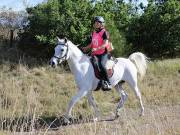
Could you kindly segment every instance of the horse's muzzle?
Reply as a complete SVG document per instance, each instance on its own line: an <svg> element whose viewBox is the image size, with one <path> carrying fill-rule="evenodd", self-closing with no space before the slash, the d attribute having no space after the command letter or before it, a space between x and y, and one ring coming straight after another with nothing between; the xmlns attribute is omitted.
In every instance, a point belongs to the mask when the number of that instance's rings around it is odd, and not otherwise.
<svg viewBox="0 0 180 135"><path fill-rule="evenodd" d="M51 67L55 68L56 66L55 62L54 61L50 61L49 64Z"/></svg>

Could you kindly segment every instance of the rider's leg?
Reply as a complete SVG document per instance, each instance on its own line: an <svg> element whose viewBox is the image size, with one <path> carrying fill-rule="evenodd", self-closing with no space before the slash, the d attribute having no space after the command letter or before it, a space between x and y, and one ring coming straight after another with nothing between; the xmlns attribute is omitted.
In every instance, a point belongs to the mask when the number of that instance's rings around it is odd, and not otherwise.
<svg viewBox="0 0 180 135"><path fill-rule="evenodd" d="M101 62L100 62L104 76L104 78L107 83L107 88L110 89L112 88L108 75L107 71L105 67L105 64L108 58L108 54L106 53L107 54L103 54L101 57Z"/></svg>
<svg viewBox="0 0 180 135"><path fill-rule="evenodd" d="M102 59L102 55L97 55L98 61L98 65L100 73L100 75L102 79L103 81L104 79L104 71L101 63Z"/></svg>

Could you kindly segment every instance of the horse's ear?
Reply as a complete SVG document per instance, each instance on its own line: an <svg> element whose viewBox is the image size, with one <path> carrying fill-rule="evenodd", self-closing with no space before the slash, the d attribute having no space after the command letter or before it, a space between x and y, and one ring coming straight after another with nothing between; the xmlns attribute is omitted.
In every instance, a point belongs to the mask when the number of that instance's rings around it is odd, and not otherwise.
<svg viewBox="0 0 180 135"><path fill-rule="evenodd" d="M57 39L59 43L60 41L60 39L57 35Z"/></svg>
<svg viewBox="0 0 180 135"><path fill-rule="evenodd" d="M67 38L65 36L64 40L66 44L67 42Z"/></svg>

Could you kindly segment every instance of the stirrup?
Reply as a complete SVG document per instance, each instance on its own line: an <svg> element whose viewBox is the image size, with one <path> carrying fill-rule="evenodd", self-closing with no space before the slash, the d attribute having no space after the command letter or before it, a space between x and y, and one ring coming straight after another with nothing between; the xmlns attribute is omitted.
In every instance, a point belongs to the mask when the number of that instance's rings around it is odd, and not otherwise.
<svg viewBox="0 0 180 135"><path fill-rule="evenodd" d="M103 81L103 83L102 87L103 85L102 90L107 91L112 89L112 87L107 81Z"/></svg>

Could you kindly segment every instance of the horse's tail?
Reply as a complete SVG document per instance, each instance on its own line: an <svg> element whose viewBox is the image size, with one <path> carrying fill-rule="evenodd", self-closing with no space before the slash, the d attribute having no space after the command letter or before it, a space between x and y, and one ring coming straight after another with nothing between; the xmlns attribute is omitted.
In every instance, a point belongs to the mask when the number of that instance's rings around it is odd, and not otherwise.
<svg viewBox="0 0 180 135"><path fill-rule="evenodd" d="M143 53L139 52L134 52L136 53L131 54L128 59L135 64L135 65L140 76L141 81L145 75L147 69L147 65L148 59Z"/></svg>

